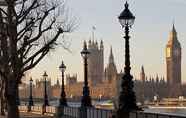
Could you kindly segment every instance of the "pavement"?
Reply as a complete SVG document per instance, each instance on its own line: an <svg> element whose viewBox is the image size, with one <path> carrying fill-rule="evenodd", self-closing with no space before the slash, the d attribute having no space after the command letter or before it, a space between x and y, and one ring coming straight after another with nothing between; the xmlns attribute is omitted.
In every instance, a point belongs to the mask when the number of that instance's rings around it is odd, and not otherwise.
<svg viewBox="0 0 186 118"><path fill-rule="evenodd" d="M21 112L20 115L21 117L19 118L55 118L52 116L41 115L39 114L27 113ZM1 116L0 114L0 118L8 118L5 116Z"/></svg>

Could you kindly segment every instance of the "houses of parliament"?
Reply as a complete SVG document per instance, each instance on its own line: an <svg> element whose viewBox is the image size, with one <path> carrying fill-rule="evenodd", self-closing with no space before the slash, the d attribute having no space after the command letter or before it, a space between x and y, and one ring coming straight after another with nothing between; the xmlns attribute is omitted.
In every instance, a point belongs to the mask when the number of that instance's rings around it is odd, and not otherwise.
<svg viewBox="0 0 186 118"><path fill-rule="evenodd" d="M180 96L186 96L186 85L182 84L181 79L181 55L182 55L180 42L178 41L176 29L174 25L173 25L169 35L168 42L165 47L166 59L166 79L157 75L154 77L147 77L145 74L145 70L144 66L141 67L141 71L139 74L139 78L134 78L134 88L137 97L137 101L142 102L146 100L152 101L154 96L158 96L160 98L166 98L170 97L172 98L176 98ZM106 67L104 65L104 42L102 41L99 43L92 39L87 42L88 46L88 50L90 51L90 56L88 59L88 75L90 91L90 94L93 99L112 99L117 96L120 89L120 80L124 73L122 71L118 72L115 64L113 51L111 46L110 53ZM65 90L68 98L81 98L82 94L83 82L78 81L77 74L73 75L67 74L66 77L66 81ZM50 79L47 83L47 86L49 98L59 98L61 90L60 87L59 80L57 80L55 85L51 85ZM44 89L43 86L44 82L42 78L41 80L36 80L36 85L34 85L33 93L33 97L38 98L43 98L42 94ZM26 89L19 90L20 96L24 98L28 97L29 93L29 86L27 85L23 85Z"/></svg>

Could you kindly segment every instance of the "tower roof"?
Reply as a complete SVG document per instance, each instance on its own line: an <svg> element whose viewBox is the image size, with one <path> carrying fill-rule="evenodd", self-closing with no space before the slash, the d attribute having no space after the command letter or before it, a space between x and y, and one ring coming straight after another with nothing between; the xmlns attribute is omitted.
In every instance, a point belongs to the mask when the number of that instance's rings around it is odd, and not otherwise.
<svg viewBox="0 0 186 118"><path fill-rule="evenodd" d="M170 40L176 40L177 38L177 34L175 26L175 24L173 23L171 32L170 33Z"/></svg>
<svg viewBox="0 0 186 118"><path fill-rule="evenodd" d="M174 23L173 22L172 31L172 32L176 33L176 31Z"/></svg>
<svg viewBox="0 0 186 118"><path fill-rule="evenodd" d="M144 66L142 65L141 69L141 73L144 73Z"/></svg>
<svg viewBox="0 0 186 118"><path fill-rule="evenodd" d="M171 31L170 31L168 44L166 45L171 46L181 47L179 41L177 39L177 34L175 26L175 25L173 22L172 29Z"/></svg>

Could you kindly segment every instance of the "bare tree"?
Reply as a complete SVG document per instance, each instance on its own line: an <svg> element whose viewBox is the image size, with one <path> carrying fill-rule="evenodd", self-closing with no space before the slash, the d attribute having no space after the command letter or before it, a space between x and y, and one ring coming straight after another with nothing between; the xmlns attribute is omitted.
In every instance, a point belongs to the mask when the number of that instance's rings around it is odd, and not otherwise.
<svg viewBox="0 0 186 118"><path fill-rule="evenodd" d="M3 116L5 115L5 102L6 104L4 94L5 86L4 81L2 78L0 81L0 115L4 115Z"/></svg>
<svg viewBox="0 0 186 118"><path fill-rule="evenodd" d="M3 22L3 17L1 11L0 14L0 28L1 26L0 31L0 60L5 63L2 63L1 64L0 68L2 71L2 72L6 73L6 68L5 68L7 64L5 64L7 63L3 61L5 61L7 54L6 56L7 52L5 55L5 50L4 53L4 57L3 55L3 51L6 46L3 46L7 37L5 25ZM1 107L1 115L5 115L5 81L6 81L4 77L2 76L0 76L0 99L1 103L0 101Z"/></svg>
<svg viewBox="0 0 186 118"><path fill-rule="evenodd" d="M5 96L5 80L4 79L0 79L0 115L5 116L5 112L7 108L7 102Z"/></svg>
<svg viewBox="0 0 186 118"><path fill-rule="evenodd" d="M65 5L63 0L59 1L60 0L5 0L6 8L0 8L0 26L1 24L0 31L0 74L5 82L5 96L7 100L8 106L8 118L19 118L18 106L16 104L16 96L18 93L18 87L25 72L35 67L50 51L50 50L55 48L59 42L57 42L57 39L60 39L60 35L66 32L71 32L75 27L75 23L73 18L69 18L65 10Z"/></svg>

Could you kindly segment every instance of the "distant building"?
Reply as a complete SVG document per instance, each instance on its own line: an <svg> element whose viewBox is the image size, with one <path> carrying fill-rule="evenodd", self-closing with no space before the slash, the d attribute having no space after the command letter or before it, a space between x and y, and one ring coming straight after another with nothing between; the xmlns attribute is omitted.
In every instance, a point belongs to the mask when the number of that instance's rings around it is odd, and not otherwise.
<svg viewBox="0 0 186 118"><path fill-rule="evenodd" d="M37 98L44 98L44 90L45 82L43 78L39 80L36 80L36 84L33 89L33 96ZM46 86L48 98L49 99L53 98L52 97L52 92L51 79L48 79L46 82Z"/></svg>
<svg viewBox="0 0 186 118"><path fill-rule="evenodd" d="M69 74L67 74L66 77L66 84L68 85L72 85L77 83L78 82L77 79L77 74L76 74L72 76Z"/></svg>
<svg viewBox="0 0 186 118"><path fill-rule="evenodd" d="M172 97L177 97L183 95L181 85L181 54L182 56L181 51L181 45L177 38L177 33L174 25L174 23L171 31L169 35L169 39L167 44L166 47L166 58L167 74L167 82L169 86L169 96Z"/></svg>
<svg viewBox="0 0 186 118"><path fill-rule="evenodd" d="M165 77L159 77L157 74L156 77L152 77L152 76L148 78L145 74L145 71L143 65L141 68L140 77L139 79L135 79L134 82L134 89L136 93L137 101L143 104L144 103L146 102L144 101L152 101L154 98L154 96L158 96L159 100L160 99L164 98L168 96L168 88L167 83L164 78Z"/></svg>
<svg viewBox="0 0 186 118"><path fill-rule="evenodd" d="M88 75L90 91L90 94L93 99L101 99L106 98L104 99L114 98L117 94L117 83L118 75L116 67L114 60L113 52L112 51L112 47L110 50L109 62L106 68L104 69L104 50L103 41L100 42L100 46L99 47L97 41L89 41L89 46L90 56L88 60ZM82 96L82 91L84 84L85 83L77 81L77 76L76 74L72 76L69 74L67 74L66 77L66 82L65 89L67 98L81 98ZM61 89L59 82L59 81L57 78L56 84L52 86L50 82L47 82L47 87L50 88L48 95L50 95L53 97L60 97ZM34 89L34 97L37 98L42 98L43 90L43 81L41 80L37 80Z"/></svg>
<svg viewBox="0 0 186 118"><path fill-rule="evenodd" d="M109 62L106 68L105 69L105 81L109 81L107 82L111 83L114 77L115 79L117 76L117 70L114 60L113 52L112 51L112 46L110 50Z"/></svg>
<svg viewBox="0 0 186 118"><path fill-rule="evenodd" d="M90 92L91 97L96 99L105 98L114 98L114 96L116 96L117 87L116 89L117 70L115 65L114 58L112 50L112 47L110 50L109 62L106 68L104 73L104 58L103 41L100 42L100 46L98 46L98 45L97 41L91 41L90 39L89 43L89 46L90 56L88 59L88 78L89 82ZM67 97L80 97L82 96L83 82L78 82L77 80L77 76L75 77L70 77L70 75L66 77L67 81L66 88ZM99 48L97 47L101 47Z"/></svg>
<svg viewBox="0 0 186 118"><path fill-rule="evenodd" d="M186 96L186 85L181 85L181 46L177 38L177 33L175 29L174 24L171 32L170 32L168 44L166 46L166 55L167 77L167 82L164 77L161 77L157 75L153 77L152 76L148 77L145 75L145 71L144 66L142 66L139 78L134 78L134 89L137 98L137 102L144 103L148 101L152 101L156 95L158 99L162 99L168 97L175 97L177 98L182 95ZM114 54L113 56L112 46L110 49L110 53L109 57L108 62L104 70L104 48L103 41L100 42L100 46L96 41L88 41L88 49L90 52L90 56L88 59L88 78L90 90L90 94L93 99L113 99L117 100L121 89L121 82L124 72L118 73L114 60ZM81 99L82 95L82 91L84 84L83 82L79 82L76 74L74 75L66 74L66 82L65 89L67 98ZM58 79L55 85L52 86L50 80L47 83L47 91L50 98L54 97L59 99L61 91L61 87ZM34 98L43 98L44 88L44 82L42 79L36 81L33 92ZM20 96L26 95L28 96L29 86L21 86Z"/></svg>
<svg viewBox="0 0 186 118"><path fill-rule="evenodd" d="M88 77L91 82L92 85L95 85L99 83L103 83L102 82L104 78L104 48L103 41L100 42L100 45L98 45L98 42L93 40L94 41L89 40L88 45L88 49L90 52L90 54L88 60Z"/></svg>

